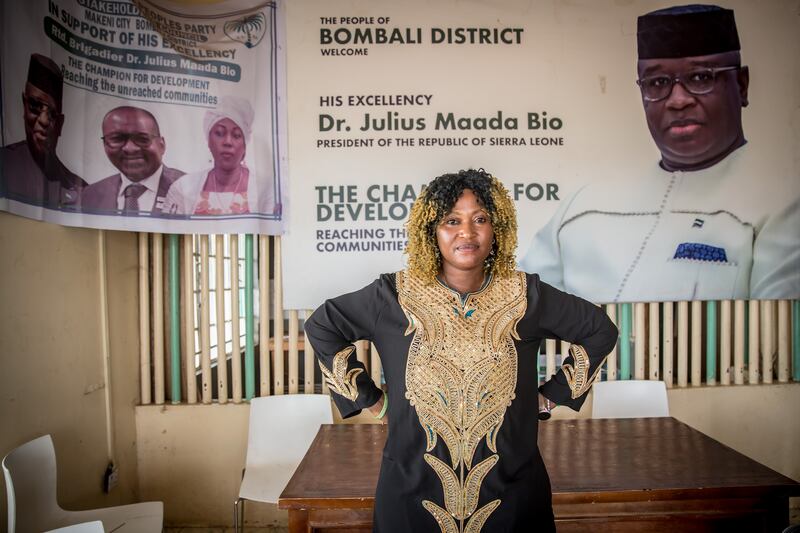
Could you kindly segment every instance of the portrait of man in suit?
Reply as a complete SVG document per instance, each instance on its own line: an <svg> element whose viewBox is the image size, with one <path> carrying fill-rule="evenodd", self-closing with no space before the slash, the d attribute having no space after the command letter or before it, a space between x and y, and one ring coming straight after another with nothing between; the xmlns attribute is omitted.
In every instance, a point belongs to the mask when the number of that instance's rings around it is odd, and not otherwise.
<svg viewBox="0 0 800 533"><path fill-rule="evenodd" d="M63 76L58 66L51 58L38 54L31 54L27 77L22 97L23 117L26 139L4 147L0 152L0 195L20 202L52 208L72 208L78 204L81 192L87 184L63 164L55 152L64 122L64 116L62 112Z"/></svg>
<svg viewBox="0 0 800 533"><path fill-rule="evenodd" d="M102 122L102 142L108 159L120 172L90 185L84 192L81 204L84 211L113 214L160 214L167 191L174 181L184 175L183 171L167 167L162 162L166 147L166 143L160 132L158 123L153 114L144 109L131 106L121 106L108 111Z"/></svg>

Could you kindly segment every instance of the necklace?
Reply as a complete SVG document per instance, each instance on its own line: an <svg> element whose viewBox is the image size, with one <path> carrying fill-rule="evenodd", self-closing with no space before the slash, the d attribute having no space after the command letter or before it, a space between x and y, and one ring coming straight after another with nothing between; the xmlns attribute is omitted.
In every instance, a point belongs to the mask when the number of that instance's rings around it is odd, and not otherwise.
<svg viewBox="0 0 800 533"><path fill-rule="evenodd" d="M490 275L485 275L479 288L473 291L462 292L454 288L447 280L443 271L441 277L437 276L437 280L443 287L451 292L453 296L457 296L459 305L453 305L452 309L456 316L466 319L468 319L474 314L477 309L474 304L474 300L469 299L474 295L484 290L492 276Z"/></svg>
<svg viewBox="0 0 800 533"><path fill-rule="evenodd" d="M463 292L457 289L451 284L447 278L446 274L443 271L439 279L446 287L452 291L456 292L460 297L463 305L469 295L473 293L478 292L486 286L489 277L484 274L483 280L481 282L478 288L474 290L469 290Z"/></svg>
<svg viewBox="0 0 800 533"><path fill-rule="evenodd" d="M223 201L215 169L212 169L210 173L210 177L212 185L212 191L209 192L209 202L212 208L216 208L220 213L224 213L230 210L230 204L233 202L228 202L227 207ZM231 194L231 198L233 201L237 194L241 194L239 189L244 175L243 167L239 165L238 172L238 178Z"/></svg>
<svg viewBox="0 0 800 533"><path fill-rule="evenodd" d="M237 193L241 184L244 172L243 171L243 167L240 165L237 170L237 180L232 192ZM211 169L211 178L214 189L214 192L221 192L215 169Z"/></svg>

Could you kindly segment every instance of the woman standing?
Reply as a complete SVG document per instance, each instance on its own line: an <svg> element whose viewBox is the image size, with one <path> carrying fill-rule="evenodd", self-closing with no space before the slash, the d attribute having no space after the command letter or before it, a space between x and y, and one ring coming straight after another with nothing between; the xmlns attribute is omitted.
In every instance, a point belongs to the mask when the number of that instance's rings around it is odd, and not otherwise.
<svg viewBox="0 0 800 533"><path fill-rule="evenodd" d="M266 209L258 207L265 205L275 206L274 198L264 198L265 192L258 189L258 182L244 163L247 144L250 140L254 115L252 107L247 100L233 96L222 96L216 109L205 111L203 126L213 161L213 168L188 174L175 182L166 194L164 212L179 215L224 215L250 213L272 213L274 207Z"/></svg>
<svg viewBox="0 0 800 533"><path fill-rule="evenodd" d="M617 330L602 311L590 303L557 290L540 281L538 276L515 271L516 219L513 203L501 182L481 170L468 170L435 178L414 203L408 223L408 269L394 274L385 274L362 290L326 301L306 322L306 331L343 418L353 416L366 407L379 418L389 417L389 430L375 498L374 530L381 532L437 531L448 533L469 532L554 531L549 479L537 447L537 353L542 338L557 338L574 343L560 371L539 389L551 401L578 410L605 358L616 342ZM388 392L378 390L355 357L352 342L363 339L373 342L381 355Z"/></svg>

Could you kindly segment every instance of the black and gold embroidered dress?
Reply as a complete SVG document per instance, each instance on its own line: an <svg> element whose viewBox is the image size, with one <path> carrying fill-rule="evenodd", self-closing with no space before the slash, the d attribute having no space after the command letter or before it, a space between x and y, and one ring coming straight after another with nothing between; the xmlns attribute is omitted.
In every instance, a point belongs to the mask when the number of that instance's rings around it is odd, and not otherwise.
<svg viewBox="0 0 800 533"><path fill-rule="evenodd" d="M538 276L518 272L507 278L490 278L478 292L461 295L439 282L428 283L404 272L384 275L361 290L326 301L307 321L305 329L343 418L354 415L378 401L382 395L355 356L353 342L362 339L374 343L381 357L387 387L389 428L375 499L374 532L430 532L457 533L554 531L550 483L537 446L537 352L543 338L555 338L573 343L572 352L556 375L538 389L552 401L578 410L601 365L617 340L617 329L599 307L540 282Z"/></svg>

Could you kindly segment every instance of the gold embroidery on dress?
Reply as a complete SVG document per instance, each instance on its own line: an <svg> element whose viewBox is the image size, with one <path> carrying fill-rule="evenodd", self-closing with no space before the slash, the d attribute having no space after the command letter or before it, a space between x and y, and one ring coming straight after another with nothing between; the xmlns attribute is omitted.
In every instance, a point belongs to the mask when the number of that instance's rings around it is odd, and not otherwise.
<svg viewBox="0 0 800 533"><path fill-rule="evenodd" d="M355 348L351 345L340 351L334 356L331 370L328 370L320 360L319 365L325 380L331 389L342 396L352 401L356 401L358 395L358 391L356 383L356 377L364 370L361 368L353 368L348 373L347 369L349 356L354 352Z"/></svg>
<svg viewBox="0 0 800 533"><path fill-rule="evenodd" d="M579 397L589 390L596 378L606 358L603 359L596 367L593 373L589 377L590 361L587 351L580 345L576 344L572 344L569 349L569 353L573 356L574 362L574 366L568 363L561 365L571 391L571 398L575 399Z"/></svg>
<svg viewBox="0 0 800 533"><path fill-rule="evenodd" d="M413 333L406 368L406 397L415 408L427 440L426 452L431 452L441 438L449 454L449 463L425 452L424 458L441 480L444 494L444 508L428 499L421 503L438 522L443 533L464 531L478 533L489 516L501 503L498 498L477 509L480 487L485 477L498 461L496 438L506 410L514 397L517 373L517 355L513 340L518 337L516 325L526 311L526 281L523 272L506 279L492 279L482 290L470 294L463 303L457 293L437 283L427 284L403 271L396 275L399 302L409 322L406 335ZM492 454L473 467L474 454L483 438Z"/></svg>

